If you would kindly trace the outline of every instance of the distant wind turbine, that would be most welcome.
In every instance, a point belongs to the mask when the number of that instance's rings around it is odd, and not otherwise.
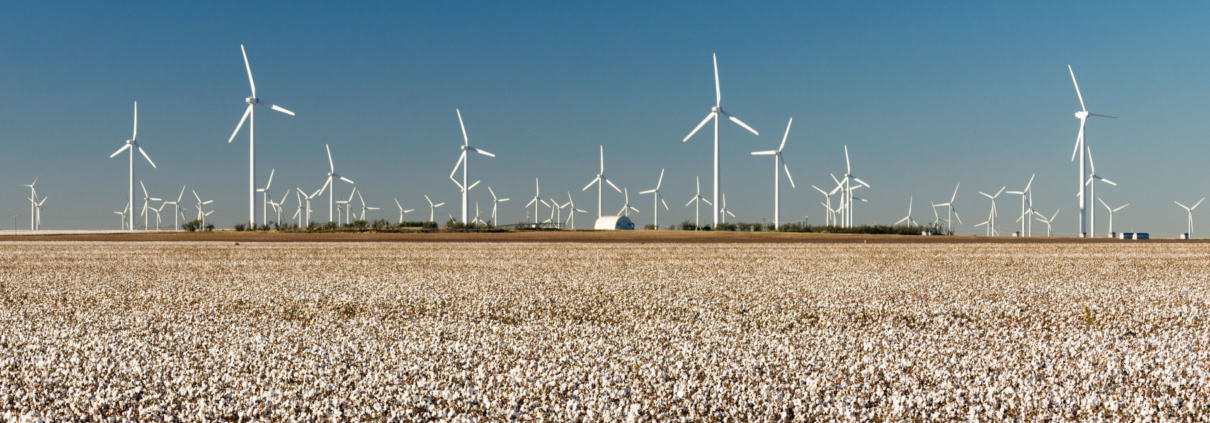
[[[708,122],[714,120],[714,144],[713,167],[714,172],[713,189],[713,199],[717,202],[713,203],[708,203],[713,207],[712,220],[713,224],[717,227],[719,216],[719,211],[716,205],[719,198],[719,192],[720,188],[719,183],[720,178],[719,173],[719,115],[728,117],[731,121],[754,134],[759,136],[758,132],[732,115],[721,109],[721,91],[719,81],[719,75],[717,63],[717,54],[713,55],[716,96],[716,104],[711,110],[707,117],[698,124],[682,141],[686,142],[704,126]]]

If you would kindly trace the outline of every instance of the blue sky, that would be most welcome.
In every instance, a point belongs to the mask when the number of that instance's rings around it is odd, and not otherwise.
[[[782,219],[823,219],[822,197],[809,185],[831,186],[830,174],[844,172],[843,145],[851,150],[855,174],[872,185],[855,214],[860,223],[891,223],[902,217],[912,196],[916,221],[932,222],[928,201],[943,202],[959,181],[960,233],[982,233],[971,225],[985,219],[991,203],[976,192],[1019,189],[1036,173],[1034,205],[1047,215],[1060,208],[1055,230],[1070,235],[1076,228],[1076,165],[1069,161],[1078,125],[1072,114],[1080,107],[1065,66],[1072,63],[1091,111],[1121,118],[1090,122],[1088,139],[1100,173],[1120,185],[1098,187],[1097,194],[1112,205],[1132,204],[1115,215],[1115,229],[1167,234],[1184,232],[1185,212],[1172,202],[1191,203],[1206,195],[1200,115],[1208,108],[1207,4],[1173,4],[1014,2],[1006,5],[964,2],[739,5],[734,3],[622,4],[529,3],[363,4],[348,8],[316,3],[106,4],[108,3],[14,3],[0,20],[0,134],[7,215],[19,214],[19,228],[28,226],[27,183],[43,168],[38,193],[49,196],[43,228],[114,228],[125,199],[127,163],[108,156],[130,136],[132,102],[140,101],[139,141],[160,167],[135,166],[154,197],[174,197],[183,184],[216,203],[211,219],[222,228],[247,219],[247,136],[226,143],[250,95],[238,45],[246,44],[260,98],[298,112],[295,118],[262,110],[258,115],[258,172],[261,182],[276,168],[272,191],[319,189],[327,173],[324,143],[331,144],[338,172],[356,181],[369,203],[384,209],[371,217],[396,217],[393,197],[424,216],[425,193],[457,215],[458,190],[447,177],[459,155],[460,132],[454,108],[461,108],[472,144],[497,154],[497,159],[473,157],[470,174],[512,201],[501,206],[501,223],[522,221],[535,177],[541,178],[543,198],[573,195],[579,208],[595,211],[595,193],[580,191],[596,174],[598,144],[605,146],[607,176],[636,193],[653,186],[661,168],[667,168],[663,190],[671,211],[660,211],[662,225],[691,218],[694,176],[711,179],[710,131],[680,142],[714,104],[710,53],[718,53],[724,107],[762,133],[756,137],[733,125],[722,125],[722,189],[739,221],[772,217],[772,159],[748,154],[777,147],[788,119],[795,118],[785,153],[798,188],[782,180]],[[1019,216],[1020,201],[1004,195],[998,203],[1003,227]],[[639,225],[651,221],[651,197],[632,195]],[[605,193],[605,210],[621,208],[621,195]],[[482,184],[470,194],[487,207],[491,198]],[[1097,233],[1109,222],[1101,208]]]

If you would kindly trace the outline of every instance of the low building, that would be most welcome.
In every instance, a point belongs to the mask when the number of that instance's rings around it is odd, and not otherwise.
[[[603,216],[598,218],[593,229],[600,230],[634,230],[634,223],[626,216]]]

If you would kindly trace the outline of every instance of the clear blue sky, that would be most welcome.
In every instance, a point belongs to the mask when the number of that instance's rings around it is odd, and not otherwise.
[[[7,5],[0,27],[0,133],[7,214],[21,214],[19,227],[28,227],[27,183],[44,167],[38,193],[49,196],[43,228],[114,228],[125,199],[127,161],[109,157],[130,135],[132,101],[140,101],[140,142],[160,168],[136,167],[154,197],[174,197],[184,183],[216,203],[211,220],[222,228],[247,219],[247,135],[227,144],[249,93],[238,45],[246,44],[261,98],[298,112],[294,118],[262,109],[258,121],[258,164],[261,181],[276,167],[272,191],[318,189],[326,176],[325,142],[332,145],[338,172],[358,182],[368,202],[384,209],[369,217],[396,217],[393,197],[427,218],[424,194],[448,204],[438,211],[457,213],[458,189],[446,178],[458,157],[461,137],[454,109],[461,108],[473,144],[499,155],[494,159],[473,157],[471,174],[513,201],[502,205],[501,223],[521,222],[536,177],[543,178],[542,196],[565,200],[570,189],[579,208],[595,211],[595,193],[579,191],[596,174],[598,144],[605,146],[607,176],[630,190],[638,224],[651,222],[651,197],[635,194],[653,186],[661,168],[667,168],[663,191],[672,210],[660,212],[662,225],[691,218],[694,175],[710,181],[710,132],[680,142],[714,103],[710,54],[718,52],[724,107],[762,132],[758,138],[729,123],[722,126],[723,189],[739,221],[772,218],[772,160],[748,152],[776,148],[789,117],[795,119],[785,154],[798,187],[782,186],[783,219],[823,220],[822,198],[809,185],[831,186],[830,173],[843,173],[843,145],[848,144],[856,174],[872,185],[855,214],[859,223],[892,223],[906,214],[909,196],[915,196],[915,220],[932,222],[928,201],[944,202],[958,181],[964,234],[985,217],[991,204],[976,192],[1020,188],[1036,172],[1034,205],[1047,215],[1061,207],[1056,232],[1071,235],[1076,227],[1076,165],[1070,162],[1079,106],[1065,65],[1073,64],[1090,110],[1121,118],[1090,122],[1089,137],[1099,173],[1120,185],[1098,187],[1097,194],[1112,205],[1132,204],[1115,216],[1116,229],[1168,234],[1184,231],[1185,214],[1173,201],[1189,204],[1206,195],[1202,114],[1209,110],[1208,4],[1192,2],[1182,5],[1086,2],[773,4],[703,3],[483,3],[429,4],[391,2],[347,8],[327,4],[263,3],[141,4],[32,2]],[[1019,216],[1020,200],[1005,196],[998,202],[1003,227]],[[605,194],[606,211],[621,208],[621,195]],[[470,196],[489,207],[490,196],[481,184]],[[1109,220],[1100,214],[1098,234]]]

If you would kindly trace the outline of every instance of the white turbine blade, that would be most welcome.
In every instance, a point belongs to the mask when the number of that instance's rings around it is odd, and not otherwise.
[[[464,123],[460,113],[460,109],[456,109],[457,117],[458,115],[460,125],[464,139],[464,146],[468,146],[469,144],[469,139],[466,132]]]
[[[133,131],[132,140],[137,140],[137,113],[137,102],[138,101],[134,102],[134,112],[133,127]]]
[[[699,123],[683,140],[684,143],[693,136],[697,132],[708,122],[715,116],[713,111],[708,114],[704,120]]]
[[[460,155],[460,157],[453,168],[449,177],[452,180],[461,187],[463,186],[454,178],[454,176],[467,157],[465,149]]]
[[[314,197],[320,194],[321,194],[331,185],[332,179],[329,177],[325,182],[325,184],[318,190],[313,194],[309,197]]]
[[[327,144],[325,144],[326,152],[327,150],[327,155],[329,160],[330,168],[330,172],[334,173],[334,166],[332,158],[330,152],[330,146]]]
[[[621,193],[622,191],[617,187],[612,182],[607,179],[602,179],[617,191],[617,192]]]
[[[121,148],[112,154],[111,154],[110,158],[112,158],[121,153],[132,146],[130,144],[126,144]]]
[[[346,182],[350,184],[355,184],[354,181],[351,180],[345,177],[341,176],[339,179]]]
[[[1002,187],[997,193],[994,197],[997,197],[1002,194],[1006,187]]]
[[[1116,119],[1116,117],[1107,115],[1099,114],[1089,113],[1089,116],[1103,117],[1107,118]]]
[[[544,201],[539,199],[538,201],[540,201],[543,205],[547,207],[551,207],[550,204]]]
[[[472,150],[482,155],[488,156],[491,157],[496,157],[494,154],[480,149],[473,149],[472,147]]]
[[[1102,199],[1098,197],[1097,200],[1107,209],[1112,211],[1112,207],[1111,209]]]
[[[197,195],[196,191],[192,191],[193,194],[197,200],[198,203],[201,203],[200,197]]]
[[[1187,211],[1191,210],[1190,208],[1178,202],[1173,201],[1177,204],[1177,205],[1187,210]]]
[[[1085,147],[1088,157],[1089,161],[1090,171],[1091,174],[1095,174],[1095,164],[1093,160],[1093,157],[1091,153],[1091,147]]]
[[[729,211],[727,211],[726,214],[731,216],[733,217],[737,217],[734,214]]]
[[[714,206],[713,205],[709,200],[708,200],[703,197],[702,199],[701,197],[701,201],[705,202],[706,204]]]
[[[844,148],[846,160],[846,176],[851,173],[851,167],[848,150],[847,149],[847,145],[845,145]]]
[[[241,43],[241,52],[243,53],[243,57],[245,62],[246,68],[248,75],[252,93],[252,97],[256,98],[256,91],[254,82],[250,68],[250,65],[243,45]]]
[[[631,211],[635,212],[636,213],[640,213],[640,212],[637,208],[633,207],[629,207]]]
[[[1129,206],[1129,203],[1128,203],[1124,205],[1112,210],[1112,212],[1116,212]]]
[[[439,203],[432,206],[435,208],[440,207],[444,205],[445,203],[443,202],[441,203]]]
[[[664,206],[666,210],[670,210],[667,205],[665,201],[664,201],[662,197],[661,196],[660,200],[663,205]]]
[[[788,133],[792,124],[792,122],[793,118],[790,118],[788,125],[787,123],[787,128],[783,137],[783,138],[782,142],[777,151],[779,152],[783,150],[785,144],[788,137]]]
[[[783,168],[789,181],[791,184],[792,188],[796,188],[795,184],[793,180],[787,165],[783,162]]]
[[[529,203],[527,203],[525,207],[527,208],[534,204],[537,200],[537,198],[534,198],[536,199],[532,199]]]
[[[737,118],[728,114],[720,109],[723,114],[728,116],[729,120],[735,123],[751,132],[755,135],[759,135],[759,133],[755,130]]]
[[[426,199],[432,208],[433,204],[433,203],[430,198],[426,195],[424,195]]]
[[[1195,204],[1194,206],[1190,207],[1190,210],[1194,209],[1204,201],[1205,197],[1204,197],[1196,203]]]
[[[493,199],[493,200],[498,201],[496,196],[490,186],[488,186],[489,193],[492,195]]]
[[[1104,182],[1114,186],[1117,186],[1117,184],[1109,180],[1099,176],[1096,176],[1096,178]]]
[[[719,77],[717,63],[717,53],[712,54],[714,66],[714,71],[716,91],[716,107],[721,103],[721,91],[719,81]]]
[[[470,186],[465,189],[468,191],[469,191],[479,184],[481,182],[479,181],[475,181],[474,183],[470,184]]]
[[[1071,160],[1073,162],[1080,149],[1083,144],[1084,130],[1086,119],[1081,119],[1080,129],[1079,130],[1075,146],[1073,148],[1073,152]]]
[[[1032,184],[1032,182],[1036,176],[1036,174],[1033,174],[1028,182],[1026,187],[1023,191],[1023,192],[1027,192],[1029,191]]]
[[[902,219],[893,224],[893,226],[896,225],[898,225],[903,222],[908,220],[909,218],[910,217],[906,217]]]
[[[853,176],[852,180],[868,188],[870,188],[870,185],[863,181],[858,178],[854,177]]]
[[[653,193],[657,190],[653,189],[652,190],[648,190],[640,192],[639,194],[642,195]]]
[[[956,194],[958,191],[959,186],[960,188],[960,183],[958,183],[952,196],[951,199],[950,203],[953,203],[956,198]]]
[[[211,203],[213,203],[214,200],[208,200],[200,204],[205,205],[207,205]]]
[[[778,152],[775,150],[769,150],[767,151],[759,151],[751,152],[752,155],[774,155]]]
[[[693,204],[694,202],[698,200],[698,197],[695,197],[689,201],[686,205],[686,207],[687,207]]]
[[[829,194],[816,186],[813,185],[811,186],[822,194],[826,196],[830,195]]]
[[[582,191],[586,191],[589,188],[595,183],[599,183],[598,182],[600,179],[599,175],[598,177],[594,178],[591,182],[582,189]]]
[[[500,199],[496,202],[505,202],[510,201],[510,198],[502,198],[504,199]]]
[[[1083,111],[1087,111],[1079,89],[1078,84],[1074,75],[1074,71],[1069,63],[1069,72],[1073,80],[1073,84],[1075,87]]]
[[[1006,193],[1014,195],[1022,195],[1025,193],[1021,191],[1007,191]]]
[[[271,173],[264,189],[267,190],[271,185],[271,183],[275,173],[275,169],[271,169]]]
[[[403,210],[403,213],[409,213],[414,211],[416,209],[406,209],[408,210]]]
[[[183,186],[181,191],[179,195],[178,196],[178,200],[177,198],[176,203],[179,203],[181,200],[183,196],[184,191],[186,187],[184,186]]]
[[[396,199],[393,200],[396,202],[397,206],[400,210],[402,213],[402,207],[396,197]]]
[[[230,137],[228,142],[231,143],[239,132],[245,122],[252,111],[253,105],[250,104]]]
[[[657,186],[654,190],[658,190],[660,187],[662,183],[662,177],[663,179],[665,168],[664,170],[662,167],[660,176],[657,182]]]
[[[295,115],[295,113],[282,107],[275,105],[270,105],[271,109],[276,111],[293,116]]]
[[[952,212],[954,213],[955,219],[956,217],[960,224],[962,224],[962,222],[959,215],[957,211]],[[951,208],[952,210],[952,205]]]
[[[153,168],[156,168],[156,165],[154,163],[141,147],[137,147],[142,156],[149,162]]]

